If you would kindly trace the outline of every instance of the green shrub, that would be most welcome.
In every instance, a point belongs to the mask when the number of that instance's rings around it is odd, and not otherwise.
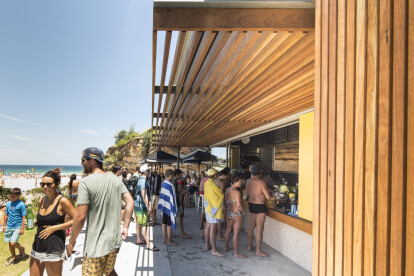
[[[34,188],[30,190],[26,191],[26,194],[34,194],[32,195],[42,194],[43,196],[43,188],[41,187],[36,187],[38,188]]]
[[[39,209],[39,201],[42,197],[42,195],[35,195],[32,200],[31,204],[33,213],[36,214],[38,213]]]
[[[4,207],[7,203],[9,201],[9,197],[11,190],[10,188],[5,188],[1,186],[0,187],[0,208]]]
[[[21,202],[26,203],[26,197],[23,195],[21,195],[19,199],[21,200],[19,201],[23,201]]]

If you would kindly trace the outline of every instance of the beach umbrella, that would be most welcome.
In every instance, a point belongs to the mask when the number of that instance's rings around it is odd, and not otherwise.
[[[159,150],[149,155],[149,156],[138,162],[141,164],[145,163],[154,164],[159,164],[161,167],[161,164],[167,164],[178,161],[177,160],[177,156],[173,155],[161,150]],[[179,160],[182,161],[182,159]]]
[[[217,157],[205,151],[198,149],[186,155],[183,159],[184,162],[193,163],[198,163],[199,171],[199,176],[200,174],[200,167],[202,162],[205,161],[216,161],[217,159]]]

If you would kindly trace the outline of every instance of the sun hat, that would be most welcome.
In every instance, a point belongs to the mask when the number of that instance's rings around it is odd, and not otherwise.
[[[82,156],[88,159],[94,159],[102,163],[106,164],[108,163],[104,162],[104,157],[103,159],[104,152],[98,148],[94,147],[89,147],[82,152]]]
[[[140,167],[140,172],[142,172],[142,173],[146,171],[149,171],[149,168],[147,164],[145,164]]]
[[[211,177],[212,176],[216,175],[218,172],[216,169],[212,168],[210,168],[207,172],[207,176]]]

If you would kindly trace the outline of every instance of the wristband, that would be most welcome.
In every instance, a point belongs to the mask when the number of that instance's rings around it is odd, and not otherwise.
[[[60,223],[58,226],[58,230],[60,230]]]

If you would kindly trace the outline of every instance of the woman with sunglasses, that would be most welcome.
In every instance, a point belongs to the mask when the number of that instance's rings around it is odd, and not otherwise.
[[[48,275],[62,275],[63,259],[65,255],[65,236],[64,229],[71,228],[73,220],[65,222],[65,215],[68,214],[72,219],[75,214],[75,209],[68,199],[58,194],[56,190],[61,182],[60,169],[56,167],[53,171],[49,171],[45,173],[40,184],[44,191],[45,196],[39,200],[39,211],[37,215],[37,230],[31,254],[30,267],[30,276],[43,275],[45,268]]]

